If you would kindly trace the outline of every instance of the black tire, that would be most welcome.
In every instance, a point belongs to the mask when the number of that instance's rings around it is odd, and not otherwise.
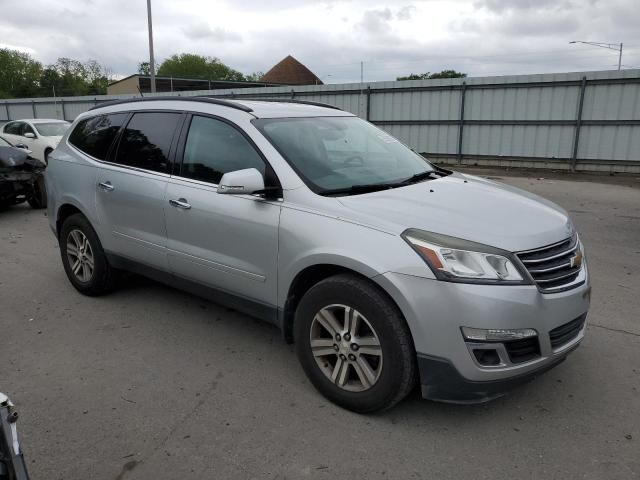
[[[46,188],[43,175],[39,175],[36,181],[33,186],[33,191],[32,195],[28,198],[28,202],[30,206],[34,209],[42,209],[47,207],[47,197]]]
[[[74,214],[65,219],[62,225],[59,237],[59,246],[63,265],[68,278],[72,284],[80,293],[90,296],[99,296],[110,292],[114,288],[117,278],[117,272],[110,265],[97,235],[87,219],[81,214]],[[90,277],[87,281],[82,281],[73,273],[69,257],[67,254],[67,245],[70,233],[75,230],[79,230],[87,239],[93,254],[93,271]]]
[[[363,278],[349,274],[341,274],[323,280],[310,289],[302,298],[296,310],[294,322],[294,335],[297,355],[307,376],[316,388],[328,399],[346,409],[360,413],[369,413],[390,408],[408,395],[413,388],[417,377],[416,355],[411,334],[403,316],[397,307],[380,288]],[[355,309],[362,314],[373,328],[379,339],[383,362],[377,381],[366,390],[355,392],[345,390],[330,380],[320,368],[312,353],[310,335],[314,318],[321,309],[334,304],[342,304]]]
[[[49,154],[54,150],[50,149],[47,149],[44,153],[44,161],[45,165],[48,165],[48,160]]]

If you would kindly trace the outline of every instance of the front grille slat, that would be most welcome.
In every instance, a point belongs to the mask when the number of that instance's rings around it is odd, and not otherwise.
[[[555,251],[548,252],[536,254],[527,252],[521,252],[520,254],[527,257],[521,260],[526,265],[532,264],[545,263],[558,258],[573,254],[578,248],[578,244],[576,243],[567,248],[566,248],[559,252]]]
[[[562,274],[549,277],[545,277],[539,276],[536,280],[540,283],[555,282],[577,274],[580,270],[580,268],[571,268],[571,269]]]
[[[550,292],[567,287],[571,287],[572,283],[576,281],[582,269],[582,264],[575,265],[573,259],[579,255],[581,251],[581,247],[576,234],[572,237],[548,246],[526,251],[520,252],[516,254],[542,292]]]
[[[577,337],[584,325],[586,318],[586,314],[585,314],[573,320],[550,331],[549,336],[552,349],[556,349],[568,343]]]

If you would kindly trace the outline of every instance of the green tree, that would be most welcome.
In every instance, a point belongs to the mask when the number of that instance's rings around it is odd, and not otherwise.
[[[264,72],[263,72],[257,71],[259,72],[254,72],[250,74],[244,76],[244,79],[249,82],[259,82],[264,75]]]
[[[39,80],[42,69],[42,65],[38,62],[32,59],[30,55],[15,50],[5,49],[0,49],[0,98],[34,97],[38,94]]]
[[[415,74],[413,73],[407,76],[397,77],[396,81],[413,80],[443,79],[446,78],[463,78],[467,77],[467,74],[450,69],[436,73],[432,73],[428,72],[420,74]]]
[[[84,64],[85,76],[85,81],[87,84],[87,94],[94,95],[106,94],[107,87],[109,83],[109,79],[110,75],[109,71],[95,60],[89,60]]]
[[[213,80],[242,81],[244,80],[243,74],[229,67],[221,62],[218,58],[198,55],[194,54],[183,53],[174,55],[163,61],[160,65],[157,72],[158,76],[190,78],[197,78]]]
[[[138,63],[138,73],[142,75],[150,75],[151,70],[150,67],[150,62],[146,61],[143,61]],[[155,68],[157,74],[158,67],[156,63]]]

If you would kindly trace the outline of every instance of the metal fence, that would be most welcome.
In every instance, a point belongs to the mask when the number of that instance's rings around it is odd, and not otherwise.
[[[291,98],[329,103],[358,115],[385,129],[415,150],[441,163],[480,164],[508,166],[543,167],[587,171],[640,172],[640,70],[614,71],[413,81],[286,87],[276,87],[184,92],[175,95],[212,95],[220,97],[243,98],[252,97]],[[72,120],[79,114],[102,102],[128,96],[111,96],[25,99],[8,100],[0,102],[0,121],[21,118],[61,118]]]

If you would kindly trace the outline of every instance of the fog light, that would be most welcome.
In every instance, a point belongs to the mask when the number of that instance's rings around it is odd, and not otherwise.
[[[500,365],[500,357],[495,349],[474,349],[473,352],[479,364],[486,366],[496,366]]]
[[[461,327],[462,333],[465,339],[472,341],[498,342],[528,338],[537,336],[536,330],[527,328],[525,329],[481,329],[466,327]]]

